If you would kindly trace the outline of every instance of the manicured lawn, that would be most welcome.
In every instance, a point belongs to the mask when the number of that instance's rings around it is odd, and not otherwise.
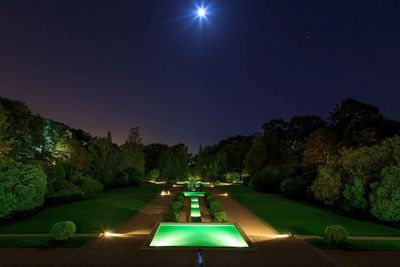
[[[103,193],[97,198],[51,207],[43,210],[36,215],[27,219],[12,223],[0,225],[0,234],[14,234],[48,233],[53,223],[65,220],[71,220],[77,225],[77,233],[101,232],[105,230],[111,230],[116,228],[143,207],[158,193],[165,187],[154,185],[143,185],[139,187],[132,187],[112,190]]]
[[[314,206],[310,203],[299,201],[289,199],[279,195],[264,194],[252,191],[250,188],[243,186],[222,186],[218,188],[222,192],[228,192],[236,199],[255,213],[259,217],[279,231],[281,233],[287,233],[289,232],[299,234],[322,235],[326,226],[334,224],[341,224],[346,228],[350,235],[381,236],[400,236],[400,229],[371,222],[358,220],[343,216],[322,208]]]

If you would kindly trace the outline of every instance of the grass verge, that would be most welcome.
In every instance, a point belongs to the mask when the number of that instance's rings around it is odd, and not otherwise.
[[[369,236],[400,236],[400,229],[367,221],[359,220],[340,215],[326,209],[312,205],[311,203],[289,199],[279,195],[264,194],[256,192],[245,186],[224,186],[219,188],[221,192],[228,192],[237,200],[266,222],[282,233],[290,233],[309,235],[322,235],[327,225],[339,224],[345,227],[350,235]]]
[[[105,230],[117,228],[125,221],[141,209],[165,187],[154,185],[144,185],[137,187],[130,187],[112,190],[102,193],[96,198],[50,207],[43,210],[34,216],[20,221],[0,225],[0,234],[39,234],[48,233],[53,223],[60,221],[71,220],[77,225],[77,233],[86,233],[101,232]]]

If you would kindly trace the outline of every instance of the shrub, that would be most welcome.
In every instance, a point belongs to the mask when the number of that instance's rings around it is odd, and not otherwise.
[[[214,197],[210,196],[206,199],[207,206],[208,205],[209,207],[211,203],[216,201]]]
[[[175,199],[175,201],[178,201],[182,203],[183,205],[184,201],[184,197],[182,195],[178,195]]]
[[[85,176],[83,177],[85,177],[80,186],[84,193],[84,197],[87,198],[93,198],[98,196],[104,190],[104,186],[99,182],[89,177]]]
[[[82,190],[84,194],[84,198],[93,198],[95,197],[104,190],[104,186],[99,182],[86,175],[79,171],[75,171],[71,176],[69,179],[77,186]]]
[[[224,175],[225,181],[231,183],[235,183],[235,182],[240,180],[240,173],[236,172],[230,172]]]
[[[65,182],[64,187],[64,188],[54,193],[47,195],[47,202],[50,204],[59,204],[64,203],[81,200],[85,198],[85,194],[83,190],[77,186],[69,182]]]
[[[60,186],[64,181],[65,183],[66,173],[64,167],[60,164],[56,164],[58,165],[51,165],[46,168],[47,182],[47,192],[51,194],[61,189]]]
[[[215,211],[217,212],[212,212],[213,221],[218,223],[222,223],[227,222],[227,216],[225,212],[223,211]]]
[[[340,199],[341,193],[341,187],[342,187],[340,174],[332,167],[327,165],[319,167],[319,173],[317,179],[313,183],[311,187],[312,192],[313,192],[316,199],[321,202],[328,206],[332,206]]]
[[[170,222],[179,222],[180,220],[180,212],[176,211],[175,211],[171,209],[171,210],[166,213],[165,217],[165,221]]]
[[[355,179],[354,181],[346,185],[344,190],[343,193],[343,208],[347,211],[358,211],[356,210],[364,211],[367,209],[368,205],[368,201],[364,198],[365,192],[365,188],[363,182],[359,179]]]
[[[339,225],[333,225],[326,227],[324,234],[324,239],[336,245],[341,245],[346,241],[348,237],[348,233],[346,229],[343,226]]]
[[[289,166],[270,166],[265,168],[260,171],[256,172],[252,178],[251,181],[252,186],[257,190],[270,193],[279,193],[280,189],[281,182],[285,179],[291,177],[294,173],[294,169]]]
[[[171,206],[171,210],[176,211],[180,211],[183,207],[183,202],[177,201],[173,201],[175,202],[172,202]]]
[[[32,210],[43,205],[47,188],[47,180],[42,168],[39,166],[28,164],[24,164],[10,160],[0,162],[0,218],[7,217],[13,213]]]
[[[347,176],[353,179],[358,179],[365,183],[369,183],[377,180],[382,169],[386,166],[390,165],[391,160],[391,150],[388,145],[382,144],[378,144],[370,147],[362,147],[355,150],[344,156],[341,160],[341,164]]]
[[[221,211],[223,210],[223,207],[221,203],[217,201],[212,202],[210,204],[210,208],[212,212]]]
[[[138,169],[132,168],[131,169],[125,170],[128,175],[128,179],[129,185],[138,186],[143,182],[144,177],[144,173]]]
[[[121,187],[128,186],[129,182],[128,174],[125,172],[123,171],[118,173],[115,179],[115,184],[117,187]]]
[[[288,178],[282,181],[280,188],[281,192],[285,195],[289,197],[295,198],[299,198],[304,196],[307,189],[308,183],[307,179],[305,179],[302,177],[298,176],[293,178]]]
[[[53,239],[57,241],[65,241],[74,236],[76,231],[76,227],[74,223],[71,221],[61,221],[56,223],[51,227],[50,234]]]
[[[160,170],[158,169],[152,169],[148,174],[147,176],[149,181],[158,181],[158,180],[160,176]]]
[[[381,220],[395,222],[400,222],[400,167],[396,166],[391,166],[383,169],[381,173],[381,181],[372,186],[372,192],[370,196],[371,204],[371,213],[377,218]]]

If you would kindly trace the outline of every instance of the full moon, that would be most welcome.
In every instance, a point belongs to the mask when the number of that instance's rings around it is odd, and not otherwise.
[[[205,17],[206,13],[206,10],[203,8],[199,8],[197,12],[198,16],[201,17]]]

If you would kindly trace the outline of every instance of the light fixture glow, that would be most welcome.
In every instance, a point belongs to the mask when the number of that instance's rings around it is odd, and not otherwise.
[[[110,237],[113,236],[113,233],[108,231],[106,231],[102,234],[106,237]]]
[[[207,12],[206,13],[206,9],[202,7],[200,7],[199,9],[198,7],[197,14],[199,17],[205,17]]]

